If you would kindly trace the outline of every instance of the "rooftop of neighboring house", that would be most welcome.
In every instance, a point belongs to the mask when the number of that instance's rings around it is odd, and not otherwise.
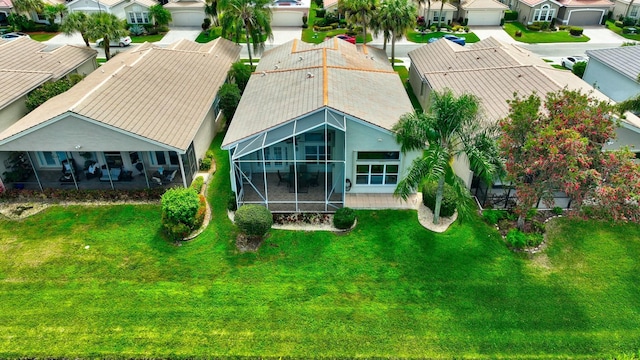
[[[12,8],[12,1],[10,0],[0,0],[0,8]]]
[[[592,96],[607,101],[611,100],[569,71],[554,68],[530,52],[515,45],[502,43],[492,38],[488,38],[472,45],[463,47],[444,39],[428,44],[410,52],[411,63],[426,81],[432,89],[439,91],[449,88],[457,95],[468,93],[475,94],[480,100],[487,119],[496,121],[505,117],[509,111],[507,100],[514,98],[514,92],[524,97],[534,92],[543,97],[549,92],[554,92],[565,88],[590,92]],[[640,129],[640,120],[631,116],[628,121]]]
[[[510,8],[508,6],[496,0],[469,0],[462,2],[461,7],[466,10],[482,9],[483,10],[506,10]]]
[[[180,150],[187,149],[212,106],[219,88],[225,82],[230,65],[239,58],[240,46],[224,39],[217,39],[206,44],[199,44],[186,40],[181,40],[165,48],[146,43],[135,49],[117,55],[68,91],[49,100],[0,134],[0,141],[7,141],[43,124],[55,121],[69,114],[75,114],[118,130]]]
[[[570,7],[614,7],[614,2],[607,0],[558,0],[563,6]]]
[[[560,6],[562,6],[562,5],[559,1],[553,0],[517,0],[521,3],[525,4],[530,7],[532,7],[536,6],[545,2],[550,2]]]
[[[66,45],[51,51],[47,51],[47,45],[26,37],[22,37],[11,41],[0,41],[0,109],[7,106],[42,84],[49,80],[57,80],[73,71],[79,66],[97,55],[95,50],[85,47]]]
[[[442,6],[442,1],[432,1],[431,4],[430,11],[432,12],[436,11],[440,11],[440,7],[443,6],[443,7],[443,11],[457,11],[457,7],[447,2],[445,2]],[[423,4],[422,6],[426,11],[427,7]]]
[[[623,47],[595,50],[587,50],[586,53],[589,58],[597,60],[615,71],[635,81],[637,81],[640,71],[640,46],[625,46]]]
[[[356,46],[345,41],[333,38],[316,45],[294,40],[272,49],[263,54],[255,72],[250,79],[223,143],[226,146],[326,107],[351,116],[376,126],[390,130],[402,114],[412,112],[413,108],[400,79],[391,66],[386,53],[379,49],[360,45]]]

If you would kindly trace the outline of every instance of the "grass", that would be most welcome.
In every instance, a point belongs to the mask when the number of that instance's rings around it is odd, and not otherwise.
[[[349,233],[272,231],[258,253],[239,254],[234,247],[235,230],[225,213],[229,166],[219,136],[212,145],[219,166],[210,186],[214,221],[200,237],[177,248],[161,238],[159,205],[84,207],[54,207],[18,223],[0,219],[0,357],[93,358],[277,357],[506,358],[602,358],[612,354],[636,352],[640,347],[640,287],[640,226],[634,224],[615,225],[562,219],[550,232],[551,243],[546,252],[530,258],[507,250],[495,230],[476,219],[456,226],[442,234],[433,234],[418,225],[414,211],[358,211],[358,227]]]
[[[317,5],[312,1],[308,16],[308,26],[306,29],[302,29],[302,33],[301,37],[302,41],[309,43],[317,44],[323,42],[326,38],[330,38],[341,34],[345,34],[348,30],[344,28],[340,28],[328,31],[322,31],[318,32],[314,31],[313,26],[315,22]],[[356,43],[363,43],[363,35],[356,35]],[[368,28],[367,38],[367,42],[372,41],[372,36]]]
[[[28,33],[30,37],[30,38],[36,41],[42,42],[50,40],[52,38],[58,34],[59,33],[51,32],[30,32]]]
[[[398,74],[405,88],[413,106],[414,110],[419,113],[423,111],[422,107],[414,93],[412,88],[409,82],[409,74],[408,69],[404,66],[400,66],[394,65],[393,68]],[[396,61],[397,63],[397,58]]]
[[[561,65],[557,64],[551,64],[552,67],[557,69],[571,71],[571,70]]]
[[[154,35],[134,36],[130,36],[133,43],[138,43],[151,42],[151,43],[159,41],[166,35],[164,34],[158,34]]]
[[[221,27],[214,27],[216,28],[212,28],[208,31],[204,31],[199,34],[195,41],[195,42],[200,43],[207,43],[221,36]]]
[[[407,40],[416,43],[426,43],[432,38],[439,38],[445,35],[451,33],[443,32],[436,32],[422,33],[414,30],[410,30],[405,34],[407,39]],[[475,43],[481,40],[472,32],[467,33],[458,33],[454,34],[454,35],[465,39],[466,43]]]
[[[564,30],[552,31],[530,31],[522,24],[518,22],[509,22],[504,24],[504,29],[514,40],[525,43],[552,43],[575,42],[586,42],[590,40],[590,38],[584,35],[578,37],[572,36],[569,32]],[[515,34],[517,30],[522,32],[522,37],[516,37]]]
[[[615,26],[615,21],[613,20],[607,20],[606,23],[606,27],[617,34],[627,39],[635,41],[640,41],[640,34],[623,34],[622,32],[622,28]]]

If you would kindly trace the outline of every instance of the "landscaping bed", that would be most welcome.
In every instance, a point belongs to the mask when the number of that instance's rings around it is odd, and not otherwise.
[[[508,33],[514,40],[525,43],[551,43],[574,42],[586,42],[590,40],[590,38],[584,35],[576,36],[570,34],[569,29],[571,28],[559,29],[555,31],[548,31],[536,30],[530,26],[528,27],[518,22],[506,22],[503,27],[504,31]]]

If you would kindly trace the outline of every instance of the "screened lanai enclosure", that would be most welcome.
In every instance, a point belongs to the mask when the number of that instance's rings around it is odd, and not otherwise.
[[[345,128],[346,122],[344,115],[323,109],[310,115],[286,123],[243,140],[230,150],[230,162],[232,166],[232,177],[235,187],[238,205],[247,204],[262,204],[273,212],[332,212],[344,206],[346,150]]]

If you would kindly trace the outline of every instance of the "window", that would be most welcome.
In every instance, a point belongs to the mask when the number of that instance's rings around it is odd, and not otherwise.
[[[444,22],[445,20],[444,11],[442,15],[437,11],[435,11],[434,14],[433,21],[435,22],[442,21]],[[439,17],[439,16],[441,16],[440,20]]]
[[[273,166],[279,167],[283,167],[283,160],[287,159],[288,155],[288,149],[286,146],[278,145],[274,145],[265,149],[265,166],[269,168],[272,164],[273,159]]]
[[[394,185],[398,183],[399,167],[399,152],[357,152],[356,177],[356,184],[361,185]]]
[[[61,162],[67,158],[66,153],[62,152],[42,151],[44,152],[37,152],[37,157],[40,167],[57,167],[61,166]]]
[[[305,146],[305,159],[308,161],[314,161],[317,163],[320,161],[324,161],[325,159],[330,160],[330,154],[326,154],[326,147],[322,145],[314,145],[310,146]]]
[[[151,21],[149,21],[149,16],[148,12],[128,12],[128,15],[129,23],[134,24],[147,24]]]
[[[534,22],[545,21],[549,22],[553,20],[555,13],[555,9],[551,9],[549,5],[544,5],[539,9],[535,9],[533,20]]]
[[[151,153],[151,163],[154,165],[179,165],[179,162],[177,153],[172,151],[156,151]]]
[[[630,11],[629,13],[629,17],[635,18],[638,17],[638,11],[640,8],[640,6],[632,6]]]

